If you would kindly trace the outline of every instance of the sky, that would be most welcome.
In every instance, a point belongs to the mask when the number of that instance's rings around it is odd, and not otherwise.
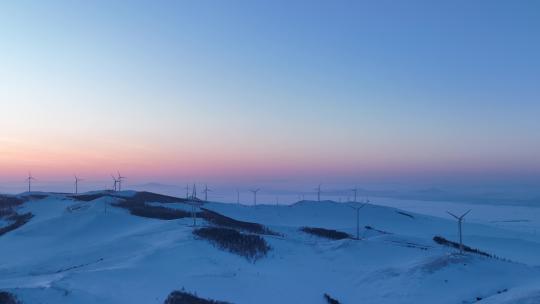
[[[24,179],[30,170],[42,184],[47,181],[71,187],[74,173],[97,183],[108,181],[112,172],[121,171],[133,185],[150,182],[174,185],[192,181],[243,187],[262,184],[277,187],[311,187],[317,183],[349,185],[412,185],[419,187],[462,185],[510,185],[537,188],[540,180],[540,7],[539,1],[98,1],[4,1],[0,2],[0,182],[17,184],[24,190]]]

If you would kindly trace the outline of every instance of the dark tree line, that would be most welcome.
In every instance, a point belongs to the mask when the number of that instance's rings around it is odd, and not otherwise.
[[[249,260],[254,261],[265,256],[271,248],[264,239],[258,235],[247,234],[239,232],[233,229],[214,227],[207,227],[194,230],[193,234],[202,239],[206,239],[219,248],[237,254],[246,258]]]
[[[322,228],[312,227],[303,227],[299,229],[306,233],[321,237],[328,238],[326,239],[338,240],[350,238],[352,237],[347,233],[335,230]]]

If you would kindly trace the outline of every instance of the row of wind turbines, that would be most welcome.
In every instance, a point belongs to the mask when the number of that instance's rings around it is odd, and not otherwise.
[[[123,180],[127,178],[127,177],[121,175],[120,172],[117,172],[118,175],[111,174],[114,183],[113,184],[113,188],[111,188],[115,191],[121,191],[122,187],[122,184]],[[32,192],[32,181],[38,180],[31,174],[33,173],[29,172],[27,177],[26,179],[28,186],[28,192]],[[77,194],[80,192],[78,190],[79,186],[79,182],[83,181],[83,179],[76,175],[74,175],[74,193]]]
[[[113,184],[112,191],[121,191],[123,181],[128,178],[122,175],[118,170],[117,175],[111,174],[111,178],[113,179]],[[189,194],[190,187],[186,184],[186,199],[197,199],[197,191],[196,186],[197,185],[193,184],[191,196]],[[30,171],[26,180],[28,184],[28,192],[32,192],[32,181],[37,180]],[[74,193],[78,195],[79,182],[83,181],[83,179],[76,175],[74,175]],[[257,194],[262,189],[258,188],[248,190],[253,194],[253,204],[257,206]],[[315,190],[317,194],[317,201],[320,202],[321,200],[322,188],[322,184],[319,184]],[[202,193],[204,193],[204,201],[208,201],[208,193],[213,191],[205,184],[205,188],[203,189]],[[359,188],[354,188],[349,190],[354,194],[354,198],[353,202],[357,202],[357,199]],[[237,199],[237,203],[240,204],[240,190],[236,188]]]
[[[448,214],[457,220],[459,239],[459,251],[462,255],[464,251],[462,232],[462,226],[464,218],[471,210],[468,211],[459,216],[447,211]],[[356,238],[360,240],[360,210],[371,202],[367,198],[364,203],[357,205],[349,206],[356,211],[356,219],[357,223],[356,228]],[[122,187],[122,183],[127,177],[121,175],[119,171],[117,171],[117,175],[111,174],[113,181],[113,191],[121,191]],[[196,184],[193,184],[191,195],[189,195],[190,186],[186,184],[186,199],[198,200],[197,193]],[[78,195],[78,190],[79,182],[84,180],[74,174],[74,193]],[[31,192],[32,182],[37,179],[31,175],[30,171],[26,179],[28,183],[28,192]],[[257,195],[260,190],[262,190],[259,188],[249,190],[253,195],[253,201],[254,205],[257,205]],[[322,184],[320,184],[314,189],[317,194],[317,201],[321,202]],[[208,193],[213,191],[206,185],[202,191],[204,194],[204,201],[208,201]],[[356,187],[350,190],[354,196],[353,202],[356,203],[359,189]],[[240,190],[236,188],[237,196],[237,203],[240,204]]]

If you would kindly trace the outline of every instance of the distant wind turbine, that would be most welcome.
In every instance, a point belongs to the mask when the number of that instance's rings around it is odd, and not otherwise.
[[[197,193],[196,186],[194,183],[193,185],[191,199],[196,199],[197,197]]]
[[[122,183],[123,179],[126,179],[126,177],[122,176],[121,175],[119,171],[117,172],[118,176],[118,191],[121,191]]]
[[[78,194],[78,183],[83,180],[76,175],[74,176],[75,180],[75,194]]]
[[[196,221],[197,214],[196,209],[202,204],[199,199],[198,201],[197,195],[196,184],[193,184],[192,193],[191,197],[188,199],[192,200],[189,202],[192,206],[192,212],[193,224],[194,228],[197,224]]]
[[[239,189],[236,189],[237,195],[237,204],[240,204],[240,193]]]
[[[368,202],[364,203],[359,206],[351,206],[351,208],[356,210],[356,223],[357,221],[356,228],[356,239],[359,240],[360,238],[359,239],[360,226],[359,222],[360,214],[360,210],[368,204]]]
[[[317,188],[314,189],[317,191],[317,199],[320,203],[321,193],[321,186],[323,185],[319,184]]]
[[[354,193],[354,202],[357,202],[357,198],[358,188],[356,187],[350,190]]]
[[[462,233],[462,226],[463,218],[472,210],[469,210],[460,216],[455,215],[447,211],[447,213],[456,219],[457,219],[458,223],[459,242],[459,246],[460,254],[463,254],[463,250]]]
[[[212,190],[208,188],[208,187],[205,183],[205,187],[203,191],[203,192],[205,195],[205,201],[208,201],[208,192],[212,192]]]
[[[114,191],[117,191],[117,186],[119,182],[119,181],[115,176],[111,174],[111,176],[114,182],[114,186],[113,187]]]
[[[257,203],[257,194],[260,190],[260,188],[256,188],[258,189],[249,190],[254,194],[254,205],[258,204]]]
[[[36,180],[32,175],[30,171],[28,174],[27,180],[28,184],[28,192],[31,192],[31,184],[32,180]]]

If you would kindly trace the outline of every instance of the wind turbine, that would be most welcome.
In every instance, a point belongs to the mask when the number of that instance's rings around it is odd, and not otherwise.
[[[321,190],[321,186],[323,185],[319,184],[317,188],[314,189],[317,191],[317,198],[320,203]]]
[[[205,195],[205,201],[207,201],[207,198],[208,192],[212,192],[212,189],[211,191],[205,183],[205,187],[203,191],[203,192]]]
[[[194,183],[193,185],[191,199],[196,199],[197,197],[197,193],[196,186]]]
[[[76,175],[74,175],[75,181],[75,194],[78,194],[78,185],[79,181],[81,181],[83,180]]]
[[[196,216],[197,218],[196,212],[196,208],[201,204],[197,197],[197,192],[195,183],[194,185],[193,183],[192,194],[190,198],[191,199],[190,203],[192,206],[192,210],[193,226],[194,228],[197,224],[196,223]]]
[[[254,194],[254,205],[258,204],[257,203],[257,194],[260,190],[260,188],[256,188],[258,189],[249,190]]]
[[[358,240],[360,239],[359,236],[360,227],[359,226],[360,210],[368,204],[368,202],[365,203],[359,206],[350,206],[351,208],[356,210],[356,215],[357,225],[356,239]]]
[[[462,225],[463,219],[471,210],[471,209],[469,210],[460,216],[457,216],[447,211],[448,214],[457,219],[458,223],[459,242],[459,246],[460,254],[463,254],[463,250],[462,233]]]
[[[237,195],[237,204],[240,204],[240,193],[239,189],[236,189]]]
[[[122,181],[124,179],[126,179],[126,177],[122,176],[121,175],[119,171],[117,172],[118,176],[118,191],[121,191]]]
[[[358,188],[356,187],[350,190],[354,193],[354,202],[357,202],[357,198]]]
[[[32,180],[36,180],[32,175],[30,171],[28,174],[27,180],[28,182],[28,192],[31,192],[31,182]]]
[[[114,191],[117,191],[117,185],[119,182],[115,176],[111,174],[111,176],[114,182],[114,188],[113,186]]]

